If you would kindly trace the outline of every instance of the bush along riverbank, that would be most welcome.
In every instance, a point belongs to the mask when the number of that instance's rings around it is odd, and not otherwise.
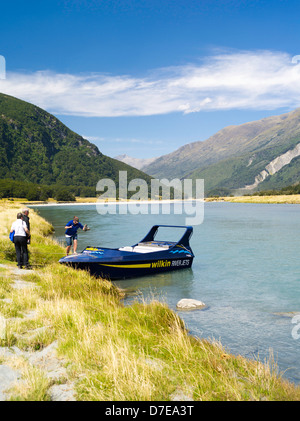
[[[229,354],[219,342],[208,342],[191,336],[179,316],[164,303],[154,300],[150,303],[136,302],[126,307],[121,303],[125,293],[109,282],[92,277],[87,273],[62,266],[56,263],[65,250],[51,238],[53,227],[31,210],[32,242],[29,247],[32,270],[20,270],[16,267],[13,243],[9,242],[8,235],[11,223],[23,205],[9,202],[1,204],[0,211],[2,223],[0,230],[0,348],[0,400],[43,401],[59,400],[116,401],[244,400],[300,400],[300,388],[280,378],[274,364],[265,364]]]

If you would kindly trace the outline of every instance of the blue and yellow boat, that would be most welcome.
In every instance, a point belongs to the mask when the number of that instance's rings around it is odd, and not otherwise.
[[[192,226],[154,225],[142,241],[132,246],[124,246],[119,248],[87,247],[79,254],[67,256],[59,260],[60,263],[69,265],[75,268],[87,270],[93,275],[104,278],[113,280],[144,276],[176,270],[190,268],[193,261],[194,255],[190,246],[189,241],[193,231]],[[178,242],[163,241],[155,241],[155,237],[158,231],[159,227],[178,228],[183,228],[186,230]]]

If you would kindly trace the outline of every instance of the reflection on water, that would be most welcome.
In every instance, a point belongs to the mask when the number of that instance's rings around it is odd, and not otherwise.
[[[148,302],[154,299],[165,302],[176,304],[177,303],[176,298],[179,294],[183,297],[188,297],[191,289],[191,286],[194,280],[193,269],[181,269],[183,270],[162,273],[154,276],[144,276],[140,278],[135,278],[117,281],[113,281],[114,284],[122,289],[126,290],[126,296],[124,300],[125,305],[132,303],[135,299],[139,299]],[[176,293],[174,296],[174,289],[176,289]]]

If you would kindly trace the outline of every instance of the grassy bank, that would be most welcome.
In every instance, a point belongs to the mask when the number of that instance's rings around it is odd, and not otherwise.
[[[6,319],[6,328],[0,339],[0,346],[36,354],[57,341],[58,345],[57,352],[63,362],[65,370],[64,379],[54,380],[47,377],[42,369],[35,367],[24,355],[15,362],[22,370],[22,377],[10,392],[10,400],[50,400],[50,387],[55,383],[73,383],[76,400],[188,400],[300,400],[300,389],[280,378],[273,363],[268,365],[229,354],[219,342],[201,340],[190,336],[181,318],[164,303],[154,300],[149,304],[139,301],[128,307],[122,305],[123,292],[113,286],[110,282],[93,278],[88,273],[61,266],[56,262],[65,249],[51,239],[52,227],[31,210],[32,240],[30,247],[30,261],[35,264],[33,272],[20,271],[19,277],[37,288],[13,289],[15,261],[13,244],[8,241],[9,227],[22,207],[19,203],[6,203],[0,205],[0,213],[2,222],[0,234],[0,316]],[[33,314],[31,318],[23,316],[28,313]],[[0,363],[5,363],[5,359],[0,357]]]
[[[233,197],[225,196],[209,197],[205,198],[205,202],[213,202],[218,201],[222,202],[245,203],[263,203],[294,204],[300,204],[300,194],[289,194],[287,195],[267,195],[237,196],[231,196]],[[63,202],[58,202],[54,199],[51,198],[46,201],[48,202],[29,202],[26,199],[17,198],[10,201],[12,203],[20,203],[18,202],[34,204],[45,203],[56,205],[55,204]],[[97,197],[76,197],[76,202],[69,202],[70,204],[75,203],[97,203]],[[0,199],[0,204],[8,202],[4,199]],[[113,199],[108,199],[108,201],[115,201],[115,199],[111,198]]]
[[[300,204],[300,197],[299,193],[294,195],[280,195],[258,196],[247,196],[225,197],[217,197],[205,198],[206,202],[216,201],[220,201],[238,203],[258,203],[281,204]]]

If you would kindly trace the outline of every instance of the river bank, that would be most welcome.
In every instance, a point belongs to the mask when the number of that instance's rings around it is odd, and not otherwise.
[[[16,373],[10,375],[14,380],[6,389],[9,393],[3,393],[4,399],[19,400],[152,400],[300,400],[300,388],[280,378],[274,365],[269,366],[228,353],[219,342],[211,342],[190,336],[181,319],[162,302],[154,301],[149,304],[138,302],[126,307],[121,303],[125,293],[107,281],[94,279],[86,273],[61,266],[56,262],[65,250],[51,238],[52,227],[34,211],[30,211],[32,230],[32,243],[30,247],[31,271],[17,271],[13,244],[8,241],[9,228],[17,213],[24,206],[20,203],[1,203],[0,212],[2,223],[0,230],[0,311],[2,321],[0,367],[7,366]],[[56,393],[60,385],[62,393]]]
[[[206,202],[210,202],[214,201],[219,202],[243,203],[251,203],[282,204],[300,204],[300,197],[299,193],[294,195],[283,195],[261,196],[245,196],[223,197],[213,197],[205,199]]]
[[[278,204],[300,204],[300,194],[295,194],[293,195],[277,195],[261,196],[257,195],[247,196],[229,196],[207,197],[204,199],[196,199],[205,202],[220,202],[243,203],[255,203]],[[76,197],[76,202],[59,202],[53,199],[50,199],[45,202],[33,201],[28,201],[22,198],[11,199],[9,202],[23,203],[24,205],[45,206],[64,205],[68,204],[77,205],[84,205],[82,204],[90,205],[98,203],[101,204],[123,204],[142,203],[146,204],[161,203],[173,203],[177,202],[174,200],[136,201],[129,201],[111,199],[100,201],[95,197]],[[0,199],[0,203],[6,203],[7,199]]]

